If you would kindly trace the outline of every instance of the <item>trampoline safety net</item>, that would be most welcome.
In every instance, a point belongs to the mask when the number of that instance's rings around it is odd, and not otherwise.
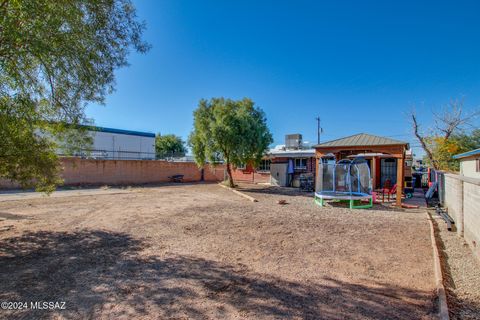
[[[364,198],[371,198],[371,185],[370,170],[366,160],[360,157],[351,160],[347,159],[336,162],[334,159],[320,159],[319,168],[317,175],[315,197],[323,199],[357,200]]]

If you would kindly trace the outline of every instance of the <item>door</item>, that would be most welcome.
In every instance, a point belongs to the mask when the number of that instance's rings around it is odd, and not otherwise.
[[[397,180],[397,159],[391,158],[387,158],[385,159],[381,159],[381,186],[383,187],[386,180],[389,179],[391,182],[392,187],[396,182]]]
[[[279,186],[283,187],[287,185],[287,171],[288,163],[271,163],[270,167],[271,177],[271,185],[275,186]]]

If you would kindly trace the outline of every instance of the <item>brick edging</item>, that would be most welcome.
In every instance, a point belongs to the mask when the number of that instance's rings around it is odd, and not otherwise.
[[[257,202],[259,201],[255,198],[245,194],[237,190],[231,188],[222,184],[223,183],[218,183],[218,185],[235,193],[253,202]]]
[[[435,237],[435,232],[433,223],[432,218],[426,210],[425,212],[427,216],[430,227],[431,243],[433,251],[434,269],[435,283],[436,287],[436,291],[439,303],[438,318],[441,320],[449,320],[449,313],[446,295],[445,288],[443,282],[443,277],[441,268],[439,251]]]

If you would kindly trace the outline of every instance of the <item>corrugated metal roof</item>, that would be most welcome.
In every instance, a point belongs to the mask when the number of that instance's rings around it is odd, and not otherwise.
[[[480,148],[478,149],[477,149],[467,152],[453,156],[454,159],[458,159],[467,157],[471,156],[480,155]]]
[[[408,143],[403,141],[393,139],[385,137],[378,136],[362,133],[358,134],[322,143],[314,146],[315,148],[322,147],[330,147],[365,146],[391,145],[408,145]]]

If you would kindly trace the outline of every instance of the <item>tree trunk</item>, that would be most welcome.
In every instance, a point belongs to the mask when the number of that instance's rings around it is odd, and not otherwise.
[[[233,180],[231,168],[231,166],[229,162],[226,163],[227,174],[228,178],[229,185],[232,189],[235,186]]]
[[[419,141],[422,147],[426,153],[434,169],[438,170],[438,166],[436,160],[435,160],[432,152],[427,145],[424,138],[419,132],[418,127],[418,123],[415,114],[411,114],[413,126],[415,136]]]

